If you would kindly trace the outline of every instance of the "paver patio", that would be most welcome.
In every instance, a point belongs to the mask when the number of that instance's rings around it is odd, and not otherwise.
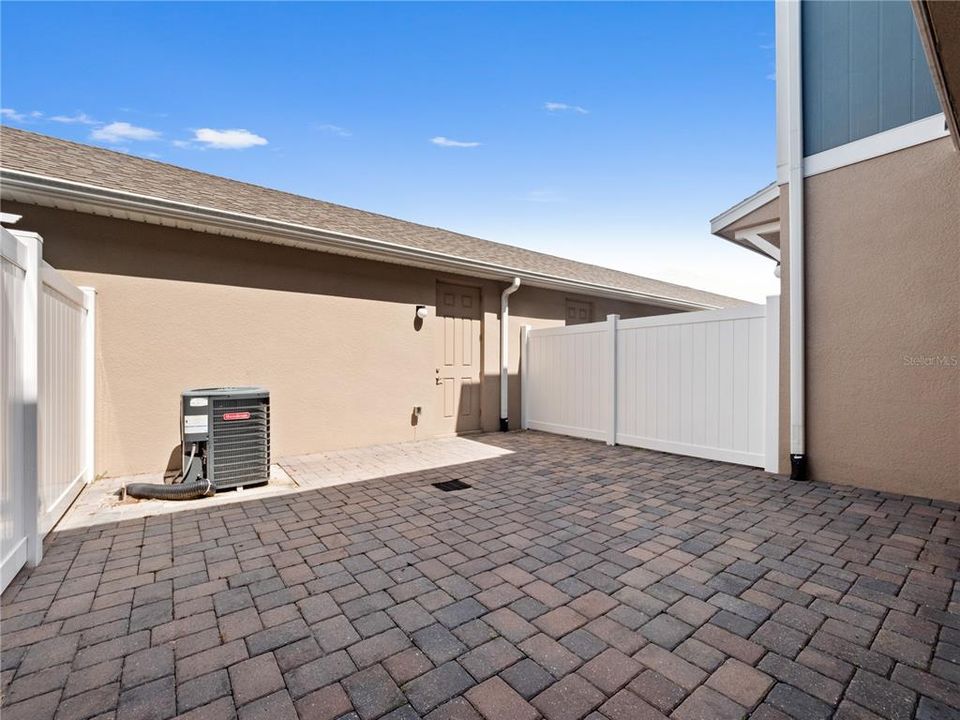
[[[949,718],[960,710],[959,506],[838,486],[790,483],[748,468],[535,433],[483,435],[478,441],[513,451],[501,457],[338,486],[53,533],[42,565],[18,578],[2,597],[2,720],[188,718],[485,718],[489,720],[695,718]],[[445,494],[431,484],[458,477],[473,488]]]

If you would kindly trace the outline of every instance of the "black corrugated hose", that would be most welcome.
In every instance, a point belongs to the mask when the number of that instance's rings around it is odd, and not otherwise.
[[[209,479],[203,479],[188,483],[183,483],[170,485],[143,483],[134,483],[124,486],[125,495],[139,499],[188,500],[212,496],[216,493],[214,487]]]
[[[188,500],[196,499],[215,495],[215,490],[210,480],[202,479],[188,483],[183,483],[182,479],[186,477],[194,461],[197,448],[197,444],[193,442],[189,460],[175,484],[163,484],[135,483],[124,486],[121,497],[128,496],[139,499]]]

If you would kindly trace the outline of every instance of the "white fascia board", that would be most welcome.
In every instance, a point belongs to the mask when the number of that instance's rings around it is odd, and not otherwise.
[[[941,113],[923,119],[854,141],[804,158],[804,176],[808,177],[895,152],[910,147],[946,137],[950,134],[945,115]]]
[[[721,231],[726,227],[779,197],[779,188],[776,183],[772,183],[725,211],[711,220],[711,233],[715,234]]]
[[[165,225],[183,226],[191,225],[200,230],[256,240],[344,254],[497,280],[510,280],[519,276],[525,284],[546,288],[680,309],[717,309],[721,305],[701,303],[566,278],[345,233],[335,232],[300,224],[275,220],[262,216],[232,212],[18,171],[0,168],[3,195],[12,199],[52,207],[69,207],[78,211],[114,216],[118,212],[141,216],[145,221]]]

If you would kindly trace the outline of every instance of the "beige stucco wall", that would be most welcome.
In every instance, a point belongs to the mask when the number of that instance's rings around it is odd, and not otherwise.
[[[439,322],[434,313],[438,280],[480,287],[483,310],[481,409],[483,429],[494,430],[499,426],[499,303],[501,283],[291,248],[6,202],[4,210],[25,216],[19,226],[40,232],[44,239],[44,258],[76,283],[97,289],[97,472],[115,475],[160,471],[168,467],[179,442],[179,394],[185,388],[224,385],[263,385],[271,391],[272,447],[274,457],[362,445],[422,439],[438,433],[435,340]],[[519,386],[516,378],[519,356],[520,324],[563,324],[565,293],[522,287],[511,299],[511,426],[519,426]],[[597,320],[616,311],[627,317],[666,311],[649,307],[587,297],[594,302]],[[431,307],[430,317],[418,328],[414,318],[417,303]],[[424,408],[417,425],[411,418],[415,404]]]
[[[960,156],[947,138],[807,178],[805,189],[807,392],[807,453],[813,479],[944,499],[960,500],[960,214]],[[944,365],[913,364],[912,358],[947,358]]]

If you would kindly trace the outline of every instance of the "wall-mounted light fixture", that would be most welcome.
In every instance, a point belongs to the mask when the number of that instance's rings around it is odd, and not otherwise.
[[[428,317],[429,313],[427,306],[423,305],[416,305],[416,317],[420,319],[424,319]]]

